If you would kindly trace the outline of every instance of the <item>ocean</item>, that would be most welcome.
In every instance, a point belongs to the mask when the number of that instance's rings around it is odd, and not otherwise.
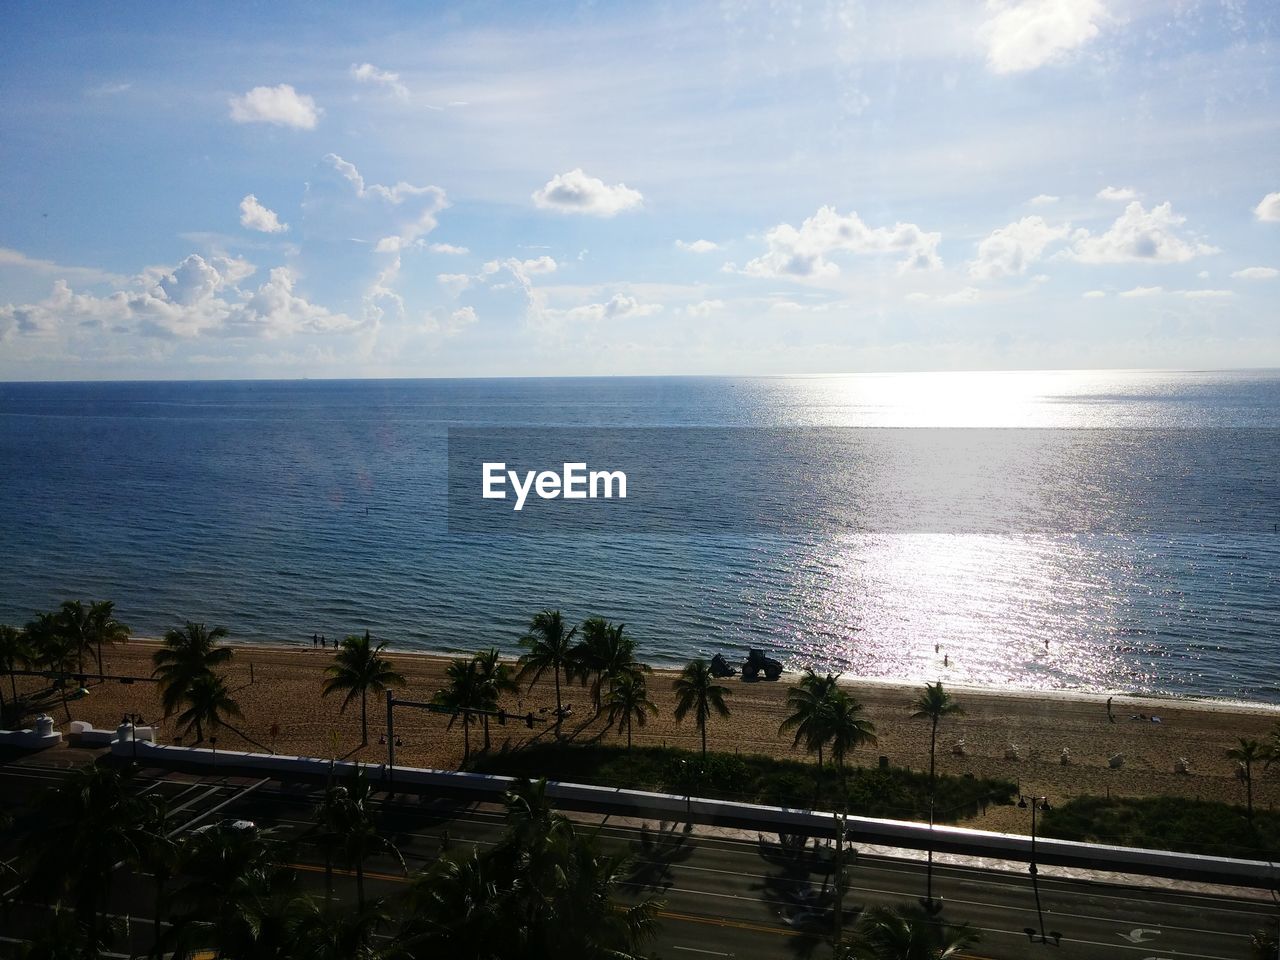
[[[574,621],[596,614],[625,623],[645,660],[661,666],[722,652],[734,661],[759,646],[790,666],[842,670],[847,678],[1280,702],[1280,371],[893,373],[835,377],[292,381],[0,384],[0,622],[20,623],[68,598],[110,599],[137,636],[156,636],[187,619],[228,627],[234,641],[309,645],[314,632],[333,637],[367,629],[396,647],[449,652],[492,646],[512,652],[531,614],[550,606]],[[593,520],[493,528],[462,523],[450,474],[451,430],[455,448],[465,434],[525,437],[525,454],[553,430],[559,448],[615,449],[635,461],[634,491]]]

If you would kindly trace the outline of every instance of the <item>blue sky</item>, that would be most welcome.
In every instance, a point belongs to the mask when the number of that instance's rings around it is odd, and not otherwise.
[[[0,67],[0,378],[29,379],[757,373],[1006,368],[1280,366],[1280,55],[1280,18],[1273,3],[999,0],[983,3],[775,3],[402,4],[174,4],[161,7],[6,3],[0,13],[7,50]]]

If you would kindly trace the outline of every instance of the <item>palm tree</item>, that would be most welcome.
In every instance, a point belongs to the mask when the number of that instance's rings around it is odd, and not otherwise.
[[[41,669],[57,675],[55,683],[68,721],[72,720],[66,694],[66,679],[76,668],[78,653],[74,638],[62,629],[59,614],[43,612],[37,614],[35,619],[26,625],[25,630],[29,645],[31,661]]]
[[[359,909],[363,910],[365,905],[364,886],[364,862],[375,853],[386,853],[395,858],[404,870],[404,860],[393,842],[380,833],[370,812],[371,786],[362,771],[343,786],[331,788],[334,795],[330,805],[329,826],[337,850],[341,852],[349,868],[354,870],[357,883],[357,900]]]
[[[304,957],[314,960],[374,960],[378,958],[399,955],[393,942],[386,951],[376,945],[380,931],[390,920],[383,901],[375,900],[358,910],[344,905],[320,904],[310,898],[295,899],[289,922],[294,946],[291,956]]]
[[[368,629],[363,636],[350,635],[345,638],[340,649],[334,656],[334,662],[326,669],[329,676],[323,687],[323,696],[346,690],[346,696],[340,708],[342,713],[356,696],[360,695],[362,745],[368,745],[367,716],[367,694],[371,690],[379,694],[392,685],[403,685],[405,680],[381,654],[387,646],[387,640],[373,644]]]
[[[1227,758],[1238,762],[1239,766],[1246,789],[1247,813],[1249,819],[1253,820],[1252,783],[1252,770],[1255,763],[1261,762],[1266,763],[1268,759],[1268,749],[1256,739],[1240,738],[1238,746],[1227,749],[1226,754]]]
[[[448,686],[437,691],[431,700],[432,704],[451,713],[449,729],[461,715],[464,734],[464,766],[469,760],[470,751],[469,738],[469,728],[472,721],[472,711],[488,709],[489,694],[482,676],[482,670],[477,657],[469,660],[455,659],[446,667],[446,677],[449,682]]]
[[[627,736],[627,748],[630,752],[632,745],[632,722],[643,727],[649,714],[657,715],[657,706],[648,698],[646,680],[642,674],[627,672],[617,677],[611,684],[605,698],[605,705],[608,709],[607,722],[609,727],[616,726],[620,734],[625,729]]]
[[[937,729],[941,719],[949,715],[962,716],[964,711],[943,688],[943,684],[940,680],[937,684],[926,683],[925,691],[913,704],[915,710],[912,715],[913,719],[929,718],[931,725],[930,760],[930,776],[931,792],[935,781],[935,762]]]
[[[79,600],[69,600],[63,602],[57,614],[59,627],[68,643],[74,646],[77,654],[77,674],[84,675],[84,655],[87,650],[92,650],[92,625],[90,619],[89,609]]]
[[[731,692],[728,688],[714,683],[709,664],[705,659],[698,658],[689,662],[673,684],[678,700],[674,715],[677,722],[682,722],[685,716],[692,710],[701,736],[702,759],[705,767],[706,755],[706,724],[713,710],[721,717],[727,717],[731,714],[723,698]]]
[[[539,680],[546,670],[552,669],[555,680],[556,708],[555,730],[558,737],[563,717],[560,679],[562,671],[571,668],[574,662],[572,640],[577,631],[576,627],[566,630],[566,626],[560,611],[544,610],[533,616],[528,632],[518,642],[529,651],[519,661],[521,668],[517,678],[522,681],[527,677],[531,677],[530,688]]]
[[[852,960],[947,960],[979,942],[980,936],[968,924],[952,925],[944,923],[941,919],[914,908],[895,910],[885,907],[870,907],[862,915],[852,935],[841,951],[841,955]]]
[[[833,692],[838,690],[836,677],[830,674],[822,676],[809,668],[797,686],[791,687],[788,692],[787,705],[792,712],[781,723],[779,733],[795,731],[793,747],[804,741],[807,750],[817,752],[819,772],[823,763],[823,748],[832,737],[832,723],[831,702]]]
[[[831,752],[843,781],[845,759],[848,752],[861,746],[878,743],[874,723],[861,716],[863,708],[858,701],[844,691],[836,689],[831,697],[829,723]]]
[[[514,694],[520,689],[511,675],[510,667],[502,661],[495,648],[478,652],[475,657],[478,679],[484,695],[485,709],[490,711],[498,709],[503,694]],[[484,748],[486,752],[490,749],[489,715],[486,713],[482,715],[484,738]]]
[[[227,718],[241,718],[243,715],[236,701],[232,699],[223,678],[213,673],[206,673],[194,679],[188,688],[185,699],[187,707],[175,720],[186,736],[194,727],[196,734],[196,743],[203,742],[206,725],[212,733],[222,726],[235,730],[233,726],[226,722]]]
[[[573,648],[571,660],[572,672],[578,676],[585,686],[589,681],[594,712],[598,714],[601,710],[606,687],[623,674],[647,672],[649,668],[636,660],[633,640],[624,634],[625,624],[612,624],[600,617],[591,617],[581,624],[582,641]]]
[[[942,717],[949,715],[962,715],[964,711],[943,688],[940,680],[935,684],[926,683],[925,691],[914,703],[915,711],[912,715],[913,719],[928,718],[931,722],[930,761],[929,780],[930,787],[929,808],[929,839],[927,855],[925,903],[928,909],[934,909],[935,903],[932,896],[933,858],[932,842],[936,791],[936,740],[938,725]]]
[[[103,675],[103,666],[102,649],[103,645],[112,645],[127,641],[132,632],[128,626],[114,619],[114,601],[105,600],[91,603],[87,615],[88,637],[94,646],[98,666],[99,676]]]
[[[16,687],[16,671],[26,666],[31,661],[31,651],[27,637],[23,631],[13,626],[5,624],[0,626],[0,669],[8,673],[10,678],[12,700],[16,702],[17,698]],[[0,696],[0,708],[4,699]]]
[[[187,621],[183,627],[169,630],[163,638],[164,646],[153,654],[153,675],[159,683],[165,718],[172,716],[187,700],[192,684],[199,678],[212,673],[214,668],[228,663],[233,657],[233,650],[217,643],[229,634],[224,627],[206,628],[204,624]]]
[[[24,839],[22,857],[28,894],[47,903],[62,903],[74,910],[77,921],[91,942],[97,942],[104,932],[102,912],[112,885],[111,878],[120,863],[138,867],[157,835],[163,835],[163,819],[157,795],[135,793],[123,775],[114,768],[92,765],[72,771],[62,783],[43,794],[31,830]]]

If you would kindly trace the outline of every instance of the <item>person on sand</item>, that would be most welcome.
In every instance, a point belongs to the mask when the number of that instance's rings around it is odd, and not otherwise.
[[[1116,723],[1112,708],[1113,697],[1108,697],[1106,703],[1107,714],[1109,722],[1113,724]]]

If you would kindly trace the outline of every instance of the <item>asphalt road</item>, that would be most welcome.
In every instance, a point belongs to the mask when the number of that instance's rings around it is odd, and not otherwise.
[[[810,841],[802,850],[782,845],[776,836],[755,841],[687,834],[679,824],[642,834],[631,826],[606,821],[597,827],[603,843],[618,850],[639,851],[641,868],[631,889],[657,893],[665,900],[656,950],[664,957],[692,960],[701,957],[780,958],[829,955],[823,940],[834,927],[832,853]],[[1041,923],[1029,875],[937,865],[934,872],[934,895],[943,898],[945,918],[971,923],[983,936],[971,956],[1015,960],[1044,954],[1066,960],[1193,958],[1200,960],[1247,960],[1249,932],[1277,920],[1277,908],[1270,902],[1102,884],[1055,877],[1051,867],[1041,872],[1038,883],[1045,932],[1062,934],[1056,945],[1033,943],[1026,930],[1039,932]],[[307,827],[317,791],[244,778],[217,781],[149,771],[140,781],[140,789],[161,791],[168,801],[173,831],[179,833],[225,818],[246,818],[288,839]],[[433,861],[443,846],[496,843],[504,828],[499,810],[424,802],[411,798],[384,805],[379,815],[412,870]],[[861,855],[849,865],[849,885],[843,901],[846,927],[852,927],[860,908],[911,903],[925,893],[922,863]],[[62,771],[29,763],[0,765],[0,794],[8,804],[31,798],[60,778]],[[122,877],[114,886],[114,910],[133,916],[138,946],[149,944],[151,890],[148,878]],[[394,897],[408,881],[396,861],[384,856],[366,863],[366,895]],[[304,883],[323,891],[323,863],[303,847],[295,866]],[[354,901],[354,881],[339,870],[335,895]]]

